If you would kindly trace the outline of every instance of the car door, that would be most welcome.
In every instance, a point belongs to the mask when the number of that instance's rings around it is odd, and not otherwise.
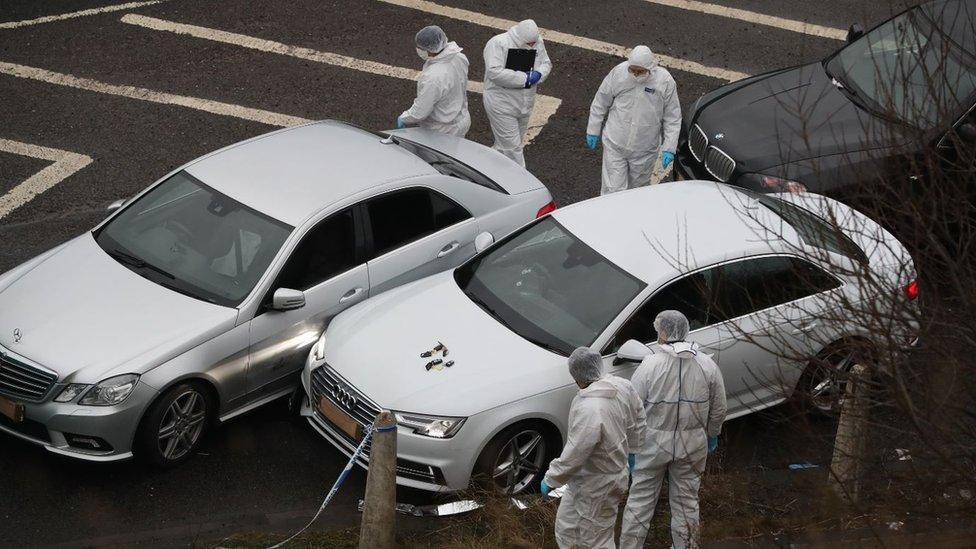
[[[391,192],[367,200],[364,204],[366,238],[369,251],[368,270],[371,296],[403,284],[459,265],[474,254],[474,239],[479,230],[477,220],[461,205],[441,193],[426,187],[412,187]]]
[[[679,310],[688,317],[690,330],[687,340],[698,343],[707,352],[714,352],[713,347],[718,341],[720,336],[717,328],[709,322],[709,303],[711,270],[704,270],[685,275],[666,284],[656,291],[638,307],[622,325],[603,349],[604,360],[608,371],[621,377],[630,378],[637,366],[635,363],[616,361],[616,353],[620,346],[628,340],[633,339],[652,346],[656,344],[658,335],[652,323],[659,312],[666,310]]]
[[[744,411],[764,407],[782,399],[791,392],[812,355],[816,353],[825,325],[821,310],[825,302],[817,296],[840,286],[839,280],[806,261],[796,257],[783,255],[772,255],[745,259],[723,264],[713,269],[710,321],[716,324],[718,339],[712,346],[717,352],[716,359],[723,373],[731,410]]]
[[[279,272],[265,299],[267,305],[276,289],[285,288],[304,291],[305,305],[299,309],[279,311],[263,306],[251,322],[249,363],[247,375],[248,394],[253,398],[272,393],[291,384],[303,366],[309,350],[329,320],[341,311],[366,298],[369,292],[369,279],[363,251],[364,238],[360,215],[357,206],[344,209],[325,218],[306,232]]]

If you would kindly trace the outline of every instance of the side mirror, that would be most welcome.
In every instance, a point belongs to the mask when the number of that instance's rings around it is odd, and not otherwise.
[[[851,43],[855,41],[864,35],[864,29],[862,25],[858,23],[854,23],[849,27],[846,38],[847,43]]]
[[[306,303],[304,292],[292,289],[284,288],[279,288],[274,292],[270,309],[278,311],[284,311],[298,309],[304,307]]]
[[[129,198],[122,198],[117,200],[116,200],[109,204],[105,209],[109,212],[113,212],[119,209],[125,205]]]
[[[976,124],[969,122],[967,122],[960,125],[956,128],[956,133],[962,141],[969,143],[976,143]]]
[[[641,363],[645,357],[651,353],[650,349],[645,345],[636,340],[631,339],[626,341],[618,350],[614,364],[626,362]]]
[[[494,242],[494,238],[492,234],[488,232],[482,232],[475,237],[474,244],[476,253],[480,253],[485,250],[489,248]]]

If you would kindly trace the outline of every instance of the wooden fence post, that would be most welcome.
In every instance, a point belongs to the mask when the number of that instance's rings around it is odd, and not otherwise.
[[[857,363],[852,367],[847,385],[839,419],[831,465],[830,486],[839,496],[851,502],[858,501],[859,479],[862,472],[866,445],[869,404],[869,385],[865,377],[868,369]]]
[[[396,514],[395,508],[396,500],[396,422],[394,416],[388,411],[383,411],[374,419],[364,506],[361,525],[359,549],[391,549],[395,548]]]

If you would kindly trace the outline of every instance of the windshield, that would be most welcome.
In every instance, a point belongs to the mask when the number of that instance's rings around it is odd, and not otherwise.
[[[96,233],[96,240],[103,250],[122,264],[153,282],[193,297],[226,306],[236,306],[249,294],[293,228],[264,215],[208,187],[185,172],[180,172],[165,181],[127,207]]]
[[[976,20],[976,1],[949,1],[932,3],[906,12],[881,25],[842,50],[827,63],[827,72],[868,108],[891,116],[924,130],[947,126],[969,107],[976,87],[976,59],[973,55]]]
[[[571,234],[552,218],[548,216],[516,233],[455,271],[455,280],[468,297],[500,322],[525,339],[551,351],[567,356],[578,346],[590,346],[629,302],[644,288],[645,284],[622,270]]]

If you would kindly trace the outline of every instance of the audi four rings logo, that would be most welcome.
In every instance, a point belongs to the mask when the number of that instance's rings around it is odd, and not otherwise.
[[[338,403],[348,410],[354,410],[358,403],[358,398],[347,388],[338,385],[331,390],[331,392],[333,397],[336,401]]]
[[[22,333],[20,329],[14,329],[13,334],[14,341],[15,343],[19,343],[21,341],[22,337]]]

